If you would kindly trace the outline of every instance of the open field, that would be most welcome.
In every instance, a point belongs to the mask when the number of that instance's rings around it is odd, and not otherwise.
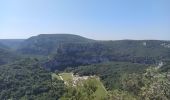
[[[59,74],[61,80],[64,80],[66,82],[74,80],[73,79],[72,73],[63,73]]]
[[[97,76],[95,77],[90,78],[94,80],[93,81],[97,84],[95,84],[97,87],[97,89],[95,93],[96,97],[95,100],[98,100],[104,97],[106,97],[107,93],[107,92],[103,84]],[[58,79],[62,80],[66,83],[69,83],[71,80],[73,83],[73,78],[74,80],[76,76],[73,75],[73,73],[61,73],[58,75],[52,75]],[[84,81],[87,81],[85,80],[81,80],[82,82],[78,82],[81,83],[82,83]]]

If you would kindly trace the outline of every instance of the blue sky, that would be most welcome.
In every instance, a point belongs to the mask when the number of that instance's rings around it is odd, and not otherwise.
[[[95,39],[108,40],[131,39],[153,39],[170,40],[170,0],[0,0],[0,38],[27,38],[39,34],[64,33],[68,33],[75,34]]]

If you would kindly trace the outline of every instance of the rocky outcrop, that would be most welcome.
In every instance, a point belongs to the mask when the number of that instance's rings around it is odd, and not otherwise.
[[[168,49],[167,48],[163,48],[152,43],[154,43],[153,41],[149,42],[147,42],[147,46],[144,46],[140,44],[144,42],[142,41],[101,41],[103,42],[85,43],[70,43],[61,45],[57,50],[56,55],[55,53],[54,57],[44,64],[45,67],[52,70],[58,69],[59,70],[63,70],[68,67],[77,67],[83,65],[87,65],[99,63],[103,62],[116,61],[131,62],[135,63],[150,64],[155,64],[162,59],[168,58],[169,57],[170,59],[170,53]]]

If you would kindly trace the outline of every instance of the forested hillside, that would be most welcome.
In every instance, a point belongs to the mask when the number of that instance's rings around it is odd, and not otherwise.
[[[148,68],[149,65],[140,64],[136,64],[127,62],[108,62],[106,63],[94,64],[86,66],[81,66],[77,68],[76,67],[73,71],[75,74],[88,76],[91,75],[96,75],[100,77],[104,84],[106,88],[110,90],[115,89],[119,89],[121,86],[121,79],[127,75],[133,73],[139,73],[139,74],[144,72],[145,69]]]
[[[9,100],[7,99],[16,100],[55,100],[59,98],[62,94],[64,91],[64,84],[62,81],[58,80],[52,80],[51,75],[51,73],[42,68],[39,64],[37,59],[29,58],[25,59],[24,59],[15,63],[2,66],[0,66],[0,100]]]
[[[48,55],[52,53],[57,51],[57,48],[63,44],[68,43],[81,43],[92,42],[95,40],[88,39],[77,35],[67,34],[40,34],[40,35],[32,37],[26,40],[22,43],[18,49],[18,51],[22,53],[23,54],[41,55]]]
[[[64,44],[58,48],[56,53],[53,58],[46,63],[45,64],[46,68],[53,69],[57,69],[62,70],[69,66],[70,67],[75,67],[81,65],[85,65],[103,62],[112,61],[123,61],[136,63],[147,64],[155,64],[164,59],[166,59],[170,58],[170,48],[169,46],[170,42],[168,41],[164,41],[144,40],[140,41],[132,40],[124,40],[120,41],[101,41],[90,43],[74,43]]]

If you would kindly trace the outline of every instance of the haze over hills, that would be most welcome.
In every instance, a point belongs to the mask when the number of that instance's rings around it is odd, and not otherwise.
[[[170,12],[170,0],[0,0],[0,100],[170,100]]]
[[[0,43],[1,43],[7,46],[12,49],[17,49],[18,47],[25,39],[0,39]]]
[[[10,63],[17,60],[19,57],[17,54],[10,50],[10,48],[6,46],[5,45],[0,43],[0,65],[1,65],[5,64]]]
[[[1,43],[0,44],[0,49],[9,49],[9,47]]]

